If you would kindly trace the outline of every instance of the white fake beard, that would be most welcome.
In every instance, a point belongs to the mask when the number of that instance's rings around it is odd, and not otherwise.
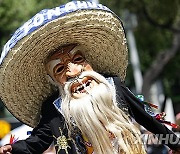
[[[93,71],[88,72],[83,72],[80,77],[88,76],[92,77],[97,80],[99,84],[92,89],[87,95],[81,98],[77,99],[72,98],[70,93],[69,87],[71,83],[67,83],[65,86],[65,96],[62,102],[62,111],[65,117],[67,123],[69,127],[70,133],[73,129],[72,121],[74,121],[76,126],[80,129],[81,133],[85,136],[92,145],[94,150],[96,154],[104,154],[115,153],[122,153],[124,152],[129,154],[132,152],[137,151],[143,153],[137,144],[133,143],[138,140],[135,138],[139,136],[138,132],[127,116],[123,112],[122,110],[118,108],[116,103],[115,96],[116,95],[115,88],[109,84],[107,80],[103,76]],[[112,133],[118,141],[118,148],[115,149],[112,144],[112,139],[110,139],[110,133]],[[124,137],[128,135],[128,138]],[[134,145],[133,147],[132,142]]]

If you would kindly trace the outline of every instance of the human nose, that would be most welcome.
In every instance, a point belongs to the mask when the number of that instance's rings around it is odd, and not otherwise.
[[[82,65],[72,63],[68,63],[68,68],[66,74],[66,76],[71,77],[75,77],[79,75],[82,71],[83,67]]]

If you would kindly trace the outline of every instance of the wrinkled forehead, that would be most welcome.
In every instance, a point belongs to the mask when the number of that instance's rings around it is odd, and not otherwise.
[[[74,44],[70,44],[72,45],[68,45],[60,47],[57,49],[52,53],[50,54],[52,55],[49,55],[46,62],[48,63],[48,62],[52,60],[59,59],[59,57],[60,57],[66,54],[72,54],[76,53],[79,49],[79,46],[78,46]]]
[[[51,74],[53,70],[56,65],[64,62],[66,58],[67,59],[68,57],[68,59],[77,53],[81,53],[81,51],[80,46],[73,44],[69,45],[66,46],[60,47],[53,52],[53,53],[49,55],[45,62],[46,71],[47,71]]]

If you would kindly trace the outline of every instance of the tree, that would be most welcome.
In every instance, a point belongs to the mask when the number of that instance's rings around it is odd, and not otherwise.
[[[148,98],[149,92],[151,86],[156,80],[161,79],[164,87],[164,91],[166,95],[172,97],[173,101],[177,103],[180,102],[180,96],[178,94],[177,89],[179,92],[180,83],[179,81],[180,77],[180,73],[177,73],[180,68],[180,55],[178,54],[180,51],[180,27],[179,29],[180,21],[180,2],[177,0],[170,1],[168,0],[124,0],[120,1],[116,0],[112,1],[105,0],[101,0],[101,3],[105,4],[113,10],[121,17],[124,10],[127,9],[132,13],[136,14],[138,21],[138,25],[134,32],[135,32],[136,41],[139,54],[140,58],[141,67],[143,75],[143,83],[142,92],[145,96],[145,98]],[[132,87],[132,73],[131,66],[129,66],[128,71],[127,81]]]

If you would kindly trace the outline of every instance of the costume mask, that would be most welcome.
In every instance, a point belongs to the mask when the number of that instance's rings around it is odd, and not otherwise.
[[[69,45],[67,46],[57,50],[53,55],[49,57],[47,62],[46,64],[46,68],[47,72],[51,77],[57,85],[65,85],[63,84],[69,80],[69,79],[77,77],[82,71],[89,71],[93,70],[90,64],[87,63],[87,62],[81,53],[80,49],[75,45]]]

